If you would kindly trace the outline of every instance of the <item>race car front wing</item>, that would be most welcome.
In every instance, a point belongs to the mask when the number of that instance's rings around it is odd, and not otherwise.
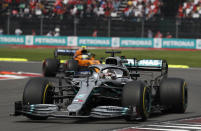
[[[92,109],[89,115],[80,115],[76,113],[67,111],[68,110],[60,110],[57,105],[53,104],[39,104],[25,105],[24,106],[22,101],[19,101],[15,102],[15,111],[13,115],[13,116],[17,116],[21,115],[26,116],[46,117],[63,118],[109,118],[120,117],[128,115],[129,109],[125,107],[111,106],[98,106]],[[137,112],[136,114],[136,119],[137,117]]]

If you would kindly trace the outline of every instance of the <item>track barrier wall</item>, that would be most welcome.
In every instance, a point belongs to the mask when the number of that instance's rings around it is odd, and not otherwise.
[[[68,47],[77,46],[98,47],[125,47],[146,48],[163,48],[184,49],[201,49],[201,39],[179,39],[171,38],[173,39],[159,38],[141,38],[111,37],[78,37],[74,36],[62,37],[40,36],[32,36],[28,35],[24,36],[8,35],[0,35],[0,46],[1,44],[8,45],[24,45],[35,46],[33,45],[42,46],[70,46]]]

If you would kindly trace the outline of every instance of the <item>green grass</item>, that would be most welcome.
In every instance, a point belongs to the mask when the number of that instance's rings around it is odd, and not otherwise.
[[[191,67],[201,67],[201,51],[184,51],[166,50],[122,50],[122,53],[118,55],[126,56],[128,58],[147,59],[165,59],[167,60],[169,64],[180,65],[187,65]],[[53,53],[54,49],[52,48],[15,48],[0,46],[0,58],[25,58],[29,60],[30,61],[41,61],[45,59],[45,58],[49,58],[53,57]],[[96,54],[96,58],[99,59],[102,57],[106,57],[110,55],[108,54],[103,53],[107,50],[104,49],[94,49],[89,51]]]

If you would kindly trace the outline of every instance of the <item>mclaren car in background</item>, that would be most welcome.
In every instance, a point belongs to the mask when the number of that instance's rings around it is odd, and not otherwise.
[[[57,73],[72,71],[75,72],[84,71],[88,69],[88,66],[96,64],[100,64],[100,62],[99,60],[95,60],[95,54],[92,54],[88,52],[89,51],[84,48],[83,48],[79,50],[71,49],[55,49],[54,54],[54,58],[48,58],[43,61],[42,70],[44,76],[47,77],[55,77]],[[67,56],[71,58],[64,63],[61,63],[60,55],[61,56]]]
[[[24,89],[23,97],[22,101],[15,102],[15,115],[23,115],[31,119],[47,119],[48,117],[65,118],[86,118],[90,117],[99,118],[124,117],[126,121],[137,120],[144,121],[148,119],[150,114],[156,111],[165,112],[184,113],[187,107],[188,99],[188,94],[187,85],[184,79],[178,78],[168,78],[168,65],[166,61],[162,60],[147,60],[125,59],[113,56],[115,52],[107,52],[113,54],[112,57],[108,57],[105,61],[105,64],[92,65],[88,67],[89,73],[84,76],[77,76],[73,73],[67,77],[55,77],[60,81],[56,84],[45,78],[33,78],[29,80]]]

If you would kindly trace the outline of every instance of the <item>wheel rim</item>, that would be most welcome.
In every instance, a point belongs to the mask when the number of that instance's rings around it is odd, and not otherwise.
[[[48,83],[45,88],[43,95],[43,102],[41,103],[46,104],[52,104],[53,103],[52,94],[52,90],[51,89],[52,87],[50,83]]]
[[[186,109],[188,100],[188,95],[187,86],[185,82],[184,83],[182,89],[182,94],[183,92],[182,97],[182,102],[184,110]]]
[[[148,117],[151,109],[151,97],[147,87],[144,88],[143,97],[143,111],[146,117]]]

